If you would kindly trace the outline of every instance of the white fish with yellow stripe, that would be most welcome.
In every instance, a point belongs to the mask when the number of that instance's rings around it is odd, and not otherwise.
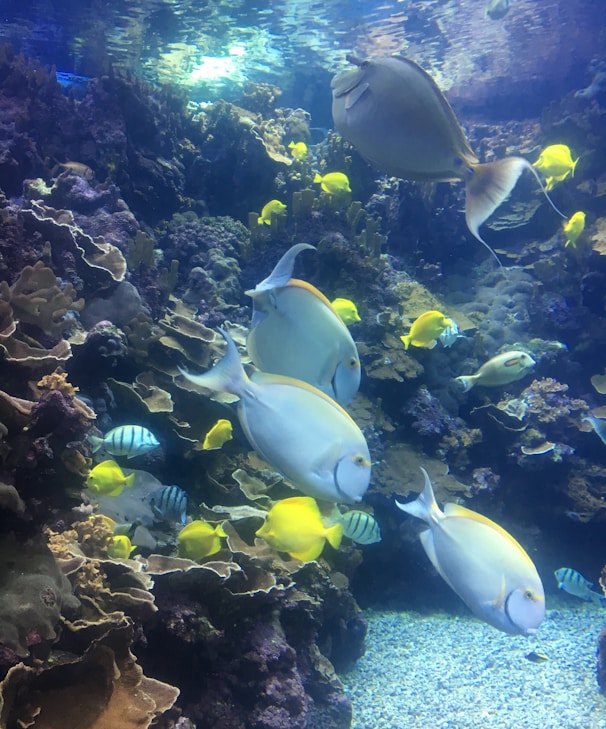
[[[507,633],[529,635],[535,634],[545,615],[545,602],[543,586],[533,562],[518,542],[499,525],[487,518],[453,502],[446,504],[443,513],[438,507],[427,472],[422,468],[425,480],[424,489],[416,500],[406,504],[396,503],[401,510],[425,521],[430,526],[420,534],[422,545],[436,570],[478,618]]]
[[[361,373],[358,351],[346,325],[328,299],[317,289],[307,282],[291,278],[296,257],[304,249],[316,250],[310,244],[298,244],[291,247],[282,257],[269,276],[247,293],[253,298],[253,315],[251,329],[247,339],[247,350],[254,364],[262,371],[300,379],[319,389],[342,405],[349,404],[359,388]]]
[[[361,500],[369,485],[371,470],[369,450],[361,430],[341,406],[317,389],[301,381],[278,375],[256,372],[249,378],[244,370],[235,344],[227,332],[220,330],[227,342],[227,353],[209,372],[196,376],[181,371],[191,382],[214,392],[228,392],[240,398],[237,407],[237,414],[247,439],[256,452],[306,495],[333,502],[353,503]]]

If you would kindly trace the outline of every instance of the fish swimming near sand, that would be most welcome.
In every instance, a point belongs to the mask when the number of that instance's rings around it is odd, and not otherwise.
[[[558,584],[558,588],[568,593],[586,601],[591,601],[603,607],[606,605],[606,597],[592,590],[595,584],[588,580],[575,570],[571,568],[560,568],[554,572]]]
[[[454,379],[465,393],[477,385],[492,386],[499,386],[512,383],[522,378],[534,368],[536,361],[528,353],[521,351],[508,351],[495,356],[482,365],[475,374],[467,376],[459,376]]]
[[[142,455],[149,452],[159,446],[160,444],[154,434],[145,427],[138,425],[123,425],[112,429],[101,438],[91,434],[90,439],[94,452],[102,448],[113,456],[125,456],[129,459]]]
[[[429,528],[420,533],[421,543],[431,562],[440,575],[478,618],[507,633],[529,635],[535,634],[545,615],[545,602],[543,586],[533,562],[518,542],[500,526],[484,516],[455,503],[447,503],[441,512],[435,499],[431,482],[426,471],[422,469],[425,481],[424,489],[415,501],[404,504],[395,501],[399,509],[426,522]]]
[[[279,375],[256,372],[249,378],[243,367],[235,344],[227,332],[219,330],[227,341],[227,353],[209,372],[196,376],[182,371],[183,375],[194,384],[215,392],[228,392],[238,397],[237,412],[240,423],[249,442],[258,454],[288,479],[304,494],[333,502],[353,503],[361,500],[369,486],[371,471],[370,454],[363,433],[344,409],[322,392],[302,381]]]
[[[295,558],[306,562],[316,560],[324,549],[327,540],[333,548],[338,549],[343,535],[343,527],[340,523],[329,526],[324,525],[318,505],[312,497],[292,497],[278,501],[267,514],[265,521],[261,528],[257,530],[256,535],[266,540],[270,546],[278,551],[287,553]]]
[[[346,325],[323,294],[308,282],[291,278],[296,257],[303,250],[316,248],[308,244],[298,244],[291,247],[281,258],[269,276],[247,293],[253,300],[253,314],[250,332],[247,338],[247,349],[252,361],[261,371],[290,377],[304,381],[317,388],[344,406],[349,404],[357,392],[360,384],[361,370],[357,347]]]
[[[543,190],[543,185],[534,167],[524,158],[514,156],[481,165],[470,147],[450,105],[432,78],[414,62],[400,56],[384,56],[361,60],[348,55],[348,60],[358,68],[340,72],[332,80],[332,112],[335,128],[370,163],[382,172],[404,179],[422,181],[464,181],[466,186],[465,218],[469,230],[491,253],[498,262],[497,256],[480,235],[479,227],[509,195],[523,171],[530,170]],[[563,217],[545,192],[548,202]]]

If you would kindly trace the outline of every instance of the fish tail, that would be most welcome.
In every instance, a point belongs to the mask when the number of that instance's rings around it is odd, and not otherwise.
[[[575,169],[580,157],[578,157],[573,163],[571,169],[571,176],[574,177]]]
[[[299,253],[304,250],[316,250],[314,245],[303,243],[294,245],[285,252],[276,265],[269,276],[258,284],[254,289],[244,292],[248,295],[253,297],[260,292],[266,291],[285,286],[292,277],[295,261]]]
[[[136,473],[132,473],[125,477],[124,482],[124,486],[129,487],[127,488],[132,488],[134,484]]]
[[[325,536],[330,545],[336,550],[338,550],[340,546],[342,540],[343,534],[343,528],[342,524],[338,523],[326,529]]]
[[[243,393],[249,381],[242,365],[236,345],[230,335],[223,328],[218,329],[227,342],[227,350],[222,359],[214,365],[212,369],[200,375],[193,375],[180,368],[180,372],[190,381],[199,386],[214,392],[227,392],[239,396]]]
[[[459,383],[462,386],[463,392],[468,392],[474,386],[477,378],[474,374],[470,376],[460,376],[455,378],[455,381]]]
[[[221,524],[218,524],[214,530],[214,534],[218,537],[224,537],[224,538],[228,537],[227,533],[224,530]]]
[[[92,446],[92,450],[95,454],[101,447],[103,445],[104,439],[99,437],[95,435],[90,435],[89,440]]]
[[[400,336],[400,338],[404,345],[405,350],[408,350],[412,337],[411,335],[402,335],[404,336]]]
[[[602,607],[606,606],[606,598],[605,596],[593,591],[591,593],[591,600],[598,605]]]
[[[424,488],[415,501],[408,503],[402,504],[396,500],[396,504],[399,509],[428,523],[436,520],[442,515],[436,501],[430,479],[425,469],[421,467],[424,477]]]
[[[316,171],[313,182],[317,184],[322,182],[322,177]]]

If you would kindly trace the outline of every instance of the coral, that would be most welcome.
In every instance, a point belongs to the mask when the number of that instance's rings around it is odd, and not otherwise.
[[[0,601],[0,644],[12,650],[19,657],[28,655],[30,646],[53,643],[57,638],[57,631],[62,613],[73,615],[80,603],[73,595],[68,581],[59,570],[51,553],[40,540],[18,542],[12,534],[4,534],[0,540],[0,552],[3,568]]]
[[[55,665],[42,663],[31,666],[20,664],[11,669],[0,686],[0,699],[6,726],[60,726],[66,729],[78,729],[83,726],[94,726],[100,729],[112,729],[119,726],[125,729],[145,729],[151,725],[158,726],[157,722],[174,704],[179,694],[176,688],[145,676],[130,649],[134,633],[132,625],[122,616],[104,624],[100,633],[91,640],[82,655],[66,654]]]

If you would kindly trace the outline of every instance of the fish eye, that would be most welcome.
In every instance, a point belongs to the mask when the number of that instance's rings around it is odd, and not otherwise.
[[[529,600],[533,600],[533,602],[536,598],[534,591],[530,589],[526,589],[524,592],[524,597]]]
[[[359,366],[359,362],[356,358],[352,356],[348,361],[348,366],[352,369],[354,369]]]
[[[368,463],[366,459],[361,455],[359,455],[354,458],[354,461],[355,465],[360,466],[364,466]]]

